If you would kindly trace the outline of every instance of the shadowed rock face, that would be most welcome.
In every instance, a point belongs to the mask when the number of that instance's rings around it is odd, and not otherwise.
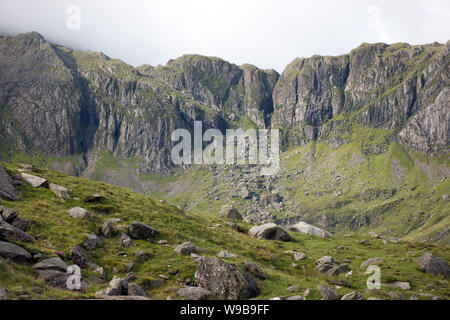
[[[0,75],[0,136],[10,150],[37,151],[50,156],[81,155],[80,162],[62,166],[61,170],[73,174],[92,175],[92,168],[100,159],[99,152],[109,151],[114,157],[123,159],[136,158],[142,161],[136,170],[140,173],[164,173],[172,168],[170,157],[172,131],[177,128],[193,128],[193,120],[203,120],[205,129],[213,127],[222,130],[235,125],[265,128],[274,127],[283,129],[282,148],[319,139],[338,139],[331,144],[343,144],[334,134],[350,123],[387,129],[401,129],[399,137],[404,144],[426,153],[448,153],[448,112],[449,44],[443,45],[436,44],[412,46],[405,44],[363,44],[348,54],[336,57],[316,57],[296,59],[280,75],[273,70],[262,70],[250,65],[237,66],[217,58],[194,55],[186,55],[171,61],[165,66],[152,67],[147,65],[136,68],[108,57],[101,53],[75,51],[49,43],[39,34],[32,32],[10,37],[0,37]]]
[[[3,167],[0,167],[0,198],[5,200],[12,201],[16,200],[16,198],[18,194],[18,192],[14,186],[11,178],[8,173],[7,173]]]
[[[199,259],[197,269],[195,275],[196,280],[199,286],[212,292],[226,299],[235,300],[240,300],[249,299],[255,297],[259,294],[259,289],[254,279],[247,273],[241,271],[234,266],[224,262],[218,258],[213,257],[211,258],[203,258]]]

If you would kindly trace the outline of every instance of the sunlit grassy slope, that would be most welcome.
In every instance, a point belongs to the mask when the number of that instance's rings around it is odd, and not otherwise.
[[[72,246],[82,244],[85,239],[84,233],[96,233],[106,219],[116,217],[123,220],[122,227],[135,220],[144,222],[159,230],[161,234],[152,242],[135,239],[136,246],[128,249],[121,248],[117,239],[108,239],[96,249],[88,251],[90,258],[105,269],[108,281],[113,277],[112,267],[117,267],[118,276],[125,276],[124,264],[135,260],[133,252],[140,250],[151,253],[151,259],[143,263],[136,263],[133,271],[137,277],[136,282],[144,286],[149,297],[153,299],[179,298],[174,289],[180,288],[180,282],[188,278],[194,279],[196,264],[190,257],[177,254],[172,250],[176,245],[189,240],[206,249],[206,256],[213,256],[223,249],[237,254],[237,259],[226,259],[229,263],[240,265],[243,260],[256,262],[268,275],[267,281],[256,280],[262,292],[257,298],[264,299],[279,296],[302,294],[305,289],[310,288],[311,294],[308,299],[320,299],[317,289],[318,283],[326,283],[328,278],[314,269],[314,261],[325,255],[331,255],[340,262],[346,259],[354,274],[348,277],[341,276],[352,285],[352,289],[342,288],[337,290],[340,295],[356,290],[362,293],[365,298],[373,296],[385,299],[392,299],[386,294],[391,291],[401,292],[406,299],[413,295],[421,299],[426,299],[416,293],[428,293],[449,299],[448,282],[442,278],[424,274],[417,270],[416,260],[426,249],[449,262],[450,252],[447,246],[439,246],[428,243],[384,243],[378,239],[356,234],[342,235],[327,239],[296,234],[292,234],[296,241],[291,243],[255,239],[247,235],[250,224],[238,223],[245,232],[241,233],[231,230],[229,224],[218,218],[216,214],[188,213],[187,217],[176,207],[129,189],[45,170],[38,175],[48,178],[51,182],[73,189],[73,199],[64,201],[56,197],[50,190],[41,188],[34,189],[25,183],[20,188],[20,198],[15,202],[1,201],[0,205],[16,209],[22,218],[32,219],[33,223],[28,232],[36,237],[37,241],[33,244],[16,243],[33,253],[43,252],[43,258],[55,256],[55,250],[64,252],[67,257]],[[45,299],[86,298],[94,297],[94,293],[108,285],[90,283],[85,293],[75,293],[46,286],[31,266],[17,264],[3,259],[0,265],[0,286],[20,296],[22,287],[31,298]],[[366,292],[366,270],[359,267],[362,262],[371,257],[382,257],[385,262],[381,265],[382,282],[409,281],[412,287],[410,291],[382,287],[378,292]],[[85,207],[94,215],[91,221],[73,219],[66,211],[75,206]],[[174,275],[162,287],[154,288],[148,285],[161,274],[168,275],[168,265],[179,270],[178,276]],[[298,268],[292,267],[293,259],[285,250],[293,250],[306,253],[308,259],[297,262]],[[83,198],[95,192],[106,197],[101,203],[93,204],[84,203]],[[17,165],[0,162],[12,174],[17,173]],[[288,293],[284,290],[291,285],[299,285],[298,292]],[[33,286],[45,289],[40,297],[33,293]],[[158,240],[168,240],[168,245],[157,244]],[[83,270],[83,276],[86,280],[90,273]],[[369,239],[366,244],[358,243],[363,239]],[[342,245],[348,250],[338,250]]]

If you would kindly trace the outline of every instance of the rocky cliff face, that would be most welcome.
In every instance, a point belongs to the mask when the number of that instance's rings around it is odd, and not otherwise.
[[[336,57],[314,57],[294,60],[281,75],[273,70],[262,70],[250,65],[236,66],[220,59],[195,55],[186,55],[168,62],[166,66],[153,67],[146,65],[136,68],[99,53],[76,51],[49,43],[35,32],[0,38],[0,114],[1,158],[9,158],[13,151],[38,152],[46,156],[64,157],[79,154],[86,166],[96,165],[102,151],[109,151],[118,159],[140,159],[141,165],[134,169],[140,173],[150,172],[161,173],[170,169],[170,133],[178,127],[191,128],[194,120],[203,120],[206,127],[224,128],[237,126],[266,128],[274,127],[283,129],[283,146],[300,145],[321,138],[336,148],[349,140],[344,136],[355,124],[392,131],[392,138],[424,153],[443,154],[448,153],[449,121],[449,45],[436,44],[416,46],[404,44],[363,44],[347,55]]]

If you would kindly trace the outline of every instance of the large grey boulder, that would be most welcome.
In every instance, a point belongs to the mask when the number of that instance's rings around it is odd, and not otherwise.
[[[315,261],[316,269],[317,270],[323,273],[324,273],[338,266],[339,266],[339,262],[335,260],[332,256],[325,256]]]
[[[39,262],[33,266],[34,269],[39,270],[54,270],[64,272],[66,272],[68,267],[66,263],[59,257],[54,257],[46,259],[45,259]]]
[[[37,269],[38,276],[43,279],[46,284],[55,287],[62,289],[68,289],[68,282],[69,278],[71,275],[70,273],[62,272],[57,270],[47,269],[39,269],[38,271]]]
[[[35,188],[42,187],[47,187],[48,185],[48,180],[44,178],[39,177],[34,175],[22,172],[21,175],[23,179],[33,187]]]
[[[70,199],[72,191],[71,190],[67,188],[53,183],[49,183],[49,188],[54,194],[63,199]]]
[[[214,293],[210,291],[203,288],[199,287],[186,286],[178,290],[177,294],[181,296],[186,300],[208,300],[214,297]]]
[[[267,223],[265,224],[253,227],[249,230],[249,235],[254,237],[256,238],[268,240],[279,240],[287,242],[288,241],[294,241],[294,239],[283,229],[274,223]]]
[[[327,231],[323,229],[316,227],[305,222],[300,222],[290,227],[289,230],[295,232],[313,236],[318,236],[326,238],[330,238],[331,234]]]
[[[323,284],[319,284],[318,287],[318,289],[320,293],[322,296],[322,300],[338,300],[339,298],[339,297],[335,290],[328,286]]]
[[[134,239],[149,240],[151,240],[156,237],[159,233],[159,231],[141,222],[139,222],[133,221],[127,228],[127,232],[130,237]]]
[[[174,250],[176,252],[183,255],[189,255],[192,253],[202,253],[206,251],[206,250],[201,247],[197,246],[192,242],[191,241],[187,241],[177,246]]]
[[[222,206],[219,212],[219,217],[223,218],[224,219],[234,220],[238,220],[242,221],[242,216],[239,212],[234,206],[230,205],[225,205],[223,206]]]
[[[417,261],[418,265],[419,265],[418,269],[423,272],[434,275],[441,275],[445,278],[448,278],[450,273],[449,267],[447,263],[439,257],[427,252],[426,251]]]
[[[69,213],[73,218],[78,219],[85,219],[83,220],[91,219],[92,217],[92,216],[86,209],[79,207],[75,207],[69,210]]]
[[[255,280],[246,272],[241,271],[234,266],[226,263],[220,259],[215,257],[210,258],[203,258],[199,259],[195,274],[195,278],[199,286],[208,290],[216,294],[225,299],[240,300],[249,299],[255,297],[259,294],[259,289]]]
[[[4,168],[0,166],[0,198],[9,201],[15,201],[17,197],[18,193],[18,192],[13,183],[13,180],[5,170]]]
[[[30,253],[26,250],[14,244],[8,242],[0,241],[0,256],[18,263],[31,263],[32,259],[32,257]]]
[[[16,240],[22,242],[27,242],[34,243],[35,241],[35,237],[26,233],[20,229],[17,228],[4,221],[3,220],[0,224],[0,239],[9,240]]]
[[[77,265],[81,268],[88,268],[92,263],[85,250],[79,246],[73,246],[70,251],[69,258]]]

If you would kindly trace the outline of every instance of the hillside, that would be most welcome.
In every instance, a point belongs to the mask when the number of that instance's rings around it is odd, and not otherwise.
[[[403,43],[391,44],[363,44],[349,53],[338,57],[318,56],[296,59],[280,74],[273,70],[262,70],[248,64],[239,66],[214,57],[184,55],[161,66],[144,65],[136,68],[98,52],[78,51],[48,42],[36,32],[0,37],[0,159],[12,162],[25,162],[53,170],[130,188],[135,191],[154,196],[195,212],[216,215],[223,204],[233,204],[241,211],[246,221],[256,223],[271,221],[286,225],[303,220],[337,233],[374,231],[387,236],[449,244],[449,204],[448,196],[450,172],[448,159],[449,133],[449,44],[410,45]],[[281,171],[270,178],[258,177],[253,167],[175,167],[170,160],[170,133],[177,128],[192,129],[194,120],[202,120],[205,128],[279,128],[281,132]]]
[[[318,290],[318,284],[327,284],[334,288],[340,297],[354,291],[361,293],[363,298],[398,299],[429,299],[436,297],[449,299],[448,280],[418,270],[417,260],[425,251],[433,253],[448,262],[450,258],[448,247],[422,242],[399,241],[374,235],[364,235],[352,233],[326,238],[289,232],[294,241],[290,242],[258,239],[249,235],[248,230],[253,226],[241,221],[237,223],[240,230],[230,228],[232,221],[220,219],[216,215],[186,212],[166,203],[122,187],[71,176],[44,169],[38,170],[29,166],[6,163],[0,163],[14,179],[18,192],[15,201],[0,200],[0,205],[17,211],[18,215],[12,223],[25,229],[27,234],[35,238],[35,242],[25,242],[13,237],[2,228],[0,234],[3,241],[14,243],[30,252],[33,257],[24,264],[14,262],[4,257],[0,257],[0,287],[5,288],[8,299],[42,299],[99,298],[94,293],[106,288],[113,276],[126,277],[131,283],[138,284],[150,299],[181,299],[178,290],[186,284],[195,285],[197,263],[190,256],[176,253],[173,248],[186,241],[191,241],[206,250],[198,254],[207,257],[216,256],[222,249],[235,254],[235,258],[222,258],[227,264],[236,265],[241,271],[243,261],[256,263],[268,277],[265,281],[252,275],[259,290],[255,298],[262,299],[302,295],[306,289],[311,289],[306,299],[318,299],[322,297]],[[57,288],[45,283],[34,265],[47,258],[59,256],[69,266],[78,256],[69,254],[73,246],[86,246],[86,232],[100,239],[90,250],[85,250],[92,266],[82,269],[82,275],[87,284],[83,292],[74,292]],[[102,227],[106,220],[112,218],[121,219],[113,227],[118,232],[131,233],[124,228],[135,220],[144,223],[160,232],[150,240],[133,239],[135,246],[123,247],[118,238],[103,238]],[[45,178],[49,182],[72,190],[70,198],[61,198],[44,186],[34,188],[19,176],[26,173]],[[351,275],[327,275],[316,269],[316,260],[324,256],[330,256],[351,269]],[[380,290],[366,290],[366,267],[359,266],[369,258],[382,258],[376,262],[372,262],[380,265],[382,286]],[[78,219],[71,216],[68,211],[74,207],[83,207],[91,214],[90,219]],[[105,281],[93,269],[94,264],[105,271]],[[301,257],[297,262],[292,251],[297,252]],[[144,253],[147,259],[137,260]],[[408,282],[411,288],[407,290],[408,285],[398,283]],[[3,212],[3,220],[8,219]]]

